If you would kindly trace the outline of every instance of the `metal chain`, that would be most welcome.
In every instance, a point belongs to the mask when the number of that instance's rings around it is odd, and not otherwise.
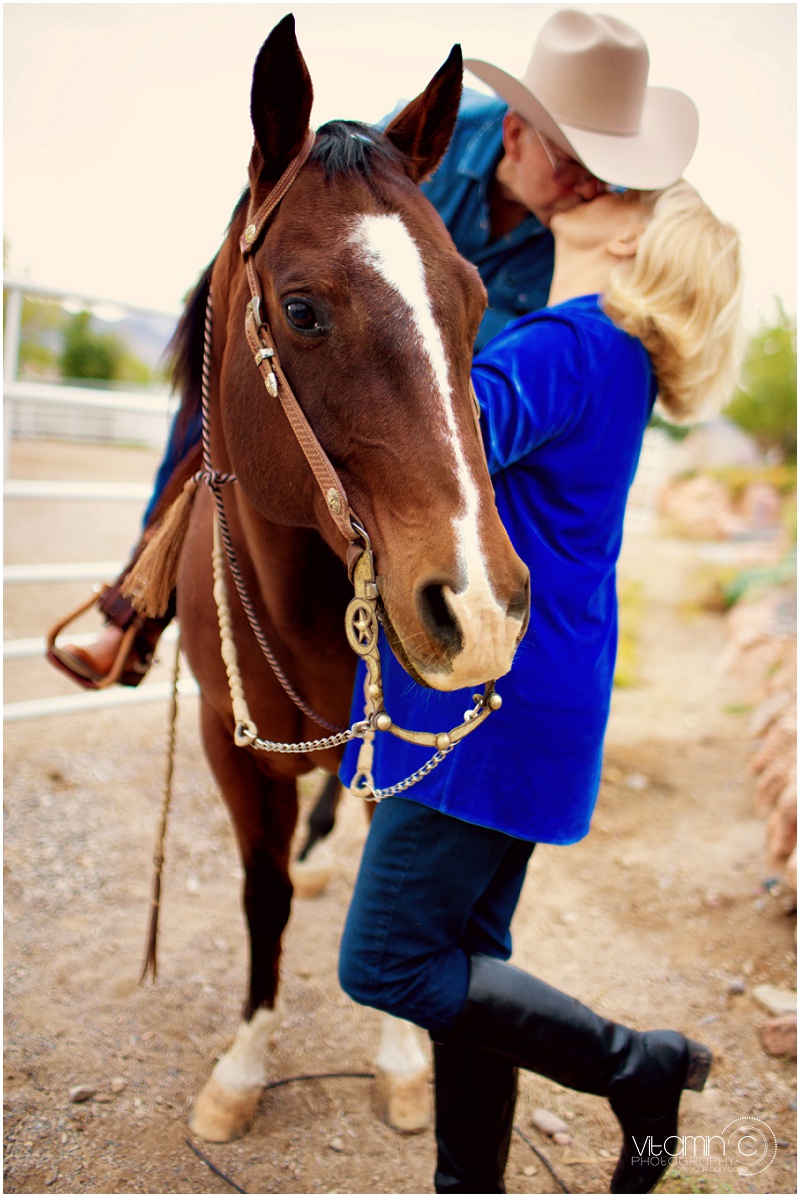
[[[369,723],[357,722],[351,728],[338,731],[335,735],[312,741],[286,743],[260,739],[246,702],[231,619],[227,588],[224,571],[224,558],[219,520],[215,520],[213,527],[213,554],[214,596],[217,608],[220,637],[221,653],[228,678],[231,701],[235,724],[234,740],[238,747],[250,746],[259,750],[280,753],[306,753],[340,746],[352,739],[363,736],[369,728]]]
[[[354,729],[360,725],[355,726],[333,736],[312,741],[304,741],[292,743],[283,743],[262,739],[255,735],[250,735],[246,730],[241,733],[241,739],[248,745],[258,750],[283,754],[295,753],[299,754],[320,751],[341,746],[358,737],[359,733]]]
[[[364,785],[352,792],[368,801],[380,801],[384,798],[398,795],[411,788],[434,770],[458,744],[453,742],[447,749],[437,751],[423,766],[403,780],[390,787],[385,787],[377,790],[370,784]]]

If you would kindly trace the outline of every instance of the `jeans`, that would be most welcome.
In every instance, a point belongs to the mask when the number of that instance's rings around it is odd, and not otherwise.
[[[469,982],[469,958],[474,952],[507,960],[511,953],[510,927],[534,844],[453,818],[408,799],[393,796],[378,803],[369,831],[343,935],[338,973],[343,990],[357,1002],[409,1020],[431,1032],[445,1029],[463,1009]]]
[[[154,481],[153,490],[142,519],[142,529],[146,528],[161,497],[165,488],[177,466],[194,446],[200,443],[202,436],[202,414],[200,410],[193,414],[187,423],[180,408],[173,418],[166,447]]]

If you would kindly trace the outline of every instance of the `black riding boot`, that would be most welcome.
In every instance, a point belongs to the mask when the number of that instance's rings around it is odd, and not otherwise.
[[[490,1052],[434,1043],[437,1163],[434,1181],[436,1193],[461,1193],[484,1194],[506,1192],[503,1179],[509,1149],[517,1091],[517,1069],[511,1061]]]
[[[585,1005],[526,973],[494,958],[473,955],[467,1002],[455,1022],[436,1038],[450,1045],[494,1051],[517,1065],[572,1089],[607,1097],[623,1129],[623,1146],[609,1190],[618,1193],[649,1193],[669,1164],[671,1155],[662,1148],[677,1133],[679,1104],[683,1088],[702,1090],[712,1062],[709,1049],[672,1031],[638,1032],[598,1016]]]

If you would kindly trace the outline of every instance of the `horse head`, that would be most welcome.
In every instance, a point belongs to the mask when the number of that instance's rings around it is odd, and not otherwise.
[[[477,270],[460,257],[439,217],[417,186],[436,167],[449,142],[461,95],[461,54],[457,46],[423,93],[393,119],[384,132],[349,122],[334,122],[319,129],[309,156],[254,245],[251,258],[263,298],[264,314],[282,370],[360,522],[370,535],[378,576],[382,618],[394,650],[410,674],[424,683],[444,691],[478,684],[508,672],[528,617],[528,575],[498,518],[470,386],[471,351],[486,299]],[[267,393],[243,332],[249,293],[238,248],[249,213],[257,211],[306,141],[313,94],[309,74],[295,38],[293,17],[287,17],[271,32],[255,63],[251,99],[254,142],[249,169],[249,191],[234,215],[228,240],[214,267],[214,380],[221,400],[211,428],[249,503],[270,522],[315,528],[343,560],[347,549],[279,403]]]

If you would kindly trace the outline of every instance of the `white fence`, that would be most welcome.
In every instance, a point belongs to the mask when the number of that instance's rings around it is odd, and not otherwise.
[[[82,308],[99,312],[129,312],[175,322],[178,313],[129,305],[96,296],[62,291],[21,279],[4,277],[5,319],[3,385],[3,500],[46,500],[135,501],[144,504],[150,495],[150,485],[139,483],[8,479],[12,438],[48,436],[68,440],[141,443],[163,448],[170,404],[167,388],[148,392],[25,381],[18,378],[24,297],[75,302]],[[167,699],[170,683],[152,683],[133,688],[114,687],[108,691],[75,693],[69,696],[4,703],[3,722]],[[122,563],[104,561],[3,566],[3,586],[98,580],[116,576]],[[3,662],[42,656],[46,647],[44,637],[3,641]],[[197,692],[193,681],[188,679],[179,686],[183,693]],[[87,643],[93,637],[76,635],[69,638],[75,643]],[[175,633],[169,629],[164,640],[174,639]]]
[[[13,437],[47,437],[66,440],[139,442],[160,448],[163,444],[165,419],[169,409],[169,394],[165,386],[140,390],[129,387],[122,389],[110,383],[95,387],[88,385],[74,386],[19,379],[19,366],[24,298],[63,301],[70,310],[88,309],[102,319],[119,319],[126,315],[154,320],[163,328],[174,327],[178,313],[127,304],[97,296],[67,292],[22,279],[4,276],[5,325],[3,381],[3,456],[4,476],[8,474],[10,443]]]

